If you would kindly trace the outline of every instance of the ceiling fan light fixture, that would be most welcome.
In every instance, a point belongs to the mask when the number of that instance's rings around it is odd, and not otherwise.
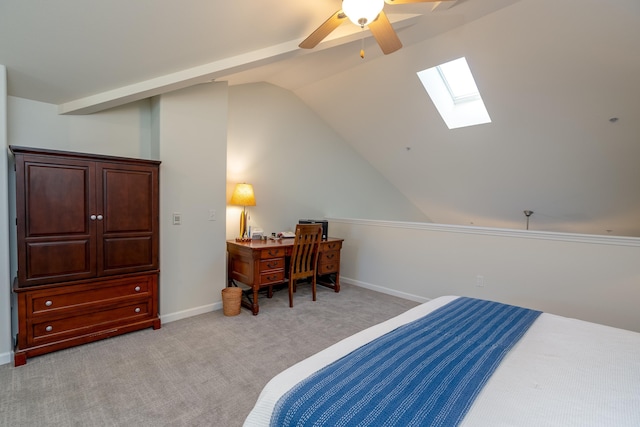
[[[350,21],[359,26],[363,27],[374,21],[383,9],[384,5],[384,0],[343,0],[342,8],[345,14],[349,19]]]

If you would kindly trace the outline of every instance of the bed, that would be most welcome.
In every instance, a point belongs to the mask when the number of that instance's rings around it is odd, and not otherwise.
[[[359,353],[365,351],[378,352],[390,348],[390,336],[400,331],[430,329],[423,326],[436,322],[445,325],[438,317],[450,312],[457,303],[456,313],[460,313],[462,304],[497,303],[454,296],[437,298],[343,340],[289,368],[276,376],[266,385],[244,423],[245,427],[278,425],[348,425],[390,425],[405,426],[413,424],[402,417],[407,407],[415,413],[423,413],[432,396],[450,389],[457,390],[444,396],[446,414],[436,405],[432,408],[436,419],[419,418],[413,425],[473,426],[640,426],[640,333],[610,327],[521,308],[517,315],[523,324],[518,331],[505,333],[514,336],[510,344],[492,343],[483,346],[488,356],[475,356],[472,368],[444,368],[447,379],[451,371],[469,371],[463,387],[443,380],[434,373],[428,385],[416,385],[416,379],[395,378],[395,390],[369,383],[348,389],[342,384],[338,387],[330,381],[339,381],[366,363],[375,353]],[[507,330],[501,326],[487,324],[496,316],[480,317],[474,305],[465,315],[478,330]],[[370,408],[348,398],[358,387],[362,388]],[[461,330],[452,334],[440,331],[438,336],[445,335],[456,345],[460,341],[480,341],[457,336],[467,333]],[[401,396],[395,401],[391,400],[386,409],[379,410],[380,402],[398,394],[397,390],[417,396],[411,399]],[[403,352],[411,359],[416,359],[416,348],[405,352],[395,349],[378,360],[385,360]],[[323,402],[325,415],[309,415],[313,408]],[[431,376],[432,366],[424,366],[417,379]],[[427,359],[436,350],[450,345],[442,343],[420,356]],[[328,384],[334,388],[322,396],[319,384]],[[408,362],[393,361],[389,364],[395,368]],[[348,365],[348,359],[359,354],[361,358]],[[336,378],[330,380],[319,377],[326,372]],[[447,328],[464,323],[457,318]],[[464,352],[476,354],[476,350],[467,347]],[[478,368],[480,358],[488,368]],[[363,378],[373,378],[371,373],[363,373]],[[437,366],[443,364],[433,357]],[[374,367],[384,364],[376,361]],[[380,390],[377,396],[372,390]]]

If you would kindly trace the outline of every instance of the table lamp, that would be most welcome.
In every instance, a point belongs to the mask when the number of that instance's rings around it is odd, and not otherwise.
[[[246,218],[247,220],[246,206],[254,206],[256,205],[254,193],[252,185],[244,183],[237,184],[231,197],[230,204],[233,205],[243,206],[243,209],[240,215],[240,238],[244,238],[246,233]]]

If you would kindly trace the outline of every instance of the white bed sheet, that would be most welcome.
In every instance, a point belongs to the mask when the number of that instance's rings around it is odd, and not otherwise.
[[[580,427],[597,426],[640,427],[640,333],[624,330],[564,317],[543,313],[507,355],[480,393],[460,425],[465,427],[536,426]],[[294,385],[322,367],[333,362],[364,344],[402,325],[417,319],[457,298],[457,295],[438,298],[418,306],[398,316],[351,336],[287,369],[273,378],[262,391],[253,409],[245,421],[244,427],[268,426],[273,408],[281,396]]]

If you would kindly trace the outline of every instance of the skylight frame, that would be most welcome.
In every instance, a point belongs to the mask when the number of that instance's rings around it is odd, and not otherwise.
[[[455,60],[417,72],[419,78],[448,128],[452,129],[489,123],[491,119],[487,111],[470,68],[464,56]],[[462,94],[455,94],[454,84],[448,81],[453,78],[444,70],[447,65],[457,61],[457,65],[465,68],[462,74],[467,74],[471,79],[470,85],[476,90],[468,91]]]
[[[471,78],[473,81],[474,90],[461,95],[456,93],[456,92],[453,88],[453,86],[450,82],[451,75],[445,71],[442,67],[443,64],[436,66],[436,68],[450,95],[452,99],[455,104],[471,101],[477,100],[481,98],[472,75]]]

